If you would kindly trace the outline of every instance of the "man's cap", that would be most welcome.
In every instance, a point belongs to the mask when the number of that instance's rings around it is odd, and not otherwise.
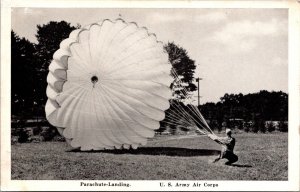
[[[226,130],[226,134],[231,133],[231,129],[227,128]]]

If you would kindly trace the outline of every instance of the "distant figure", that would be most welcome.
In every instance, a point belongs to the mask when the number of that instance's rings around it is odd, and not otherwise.
[[[232,133],[230,129],[226,129],[226,137],[219,137],[215,135],[211,134],[208,135],[211,139],[222,145],[222,147],[221,152],[219,157],[213,161],[214,163],[224,158],[228,159],[228,162],[224,163],[227,165],[231,165],[233,163],[238,161],[238,156],[234,154],[233,149],[234,151],[235,142],[235,138],[231,137]]]

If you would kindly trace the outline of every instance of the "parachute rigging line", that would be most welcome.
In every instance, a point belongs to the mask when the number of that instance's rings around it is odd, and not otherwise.
[[[171,101],[172,103],[171,107],[173,107],[173,109],[170,108],[168,111],[167,117],[162,121],[168,125],[173,125],[175,124],[179,126],[184,126],[182,127],[190,126],[192,130],[193,129],[197,129],[200,133],[207,135],[208,134],[214,134],[213,131],[212,131],[204,118],[198,108],[193,105],[189,104],[184,108],[182,103],[178,102],[176,102],[180,99],[176,100],[175,98],[175,101]],[[183,98],[188,98],[188,93],[187,89],[183,86],[181,85],[183,84],[179,76],[174,68],[172,68],[171,73],[171,74],[175,80],[174,79],[173,85],[173,89],[179,88],[179,95],[180,93],[185,97]],[[168,127],[166,125],[162,127],[164,128]],[[177,83],[178,85],[175,84]]]

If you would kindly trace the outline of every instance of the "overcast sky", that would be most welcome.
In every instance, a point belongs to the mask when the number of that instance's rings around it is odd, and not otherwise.
[[[288,14],[287,9],[65,9],[61,8],[49,9],[17,8],[12,9],[12,28],[19,36],[24,37],[33,42],[37,42],[35,36],[38,25],[46,24],[50,21],[59,21],[64,20],[74,25],[81,24],[82,26],[105,19],[114,19],[120,17],[128,22],[132,21],[137,22],[139,26],[146,26],[150,32],[156,34],[157,38],[165,43],[173,41],[188,51],[189,56],[196,62],[197,66],[195,77],[200,77],[204,79],[200,82],[201,99],[201,103],[210,102],[215,102],[226,93],[242,93],[244,94],[256,92],[260,90],[279,91],[288,92],[288,27]]]

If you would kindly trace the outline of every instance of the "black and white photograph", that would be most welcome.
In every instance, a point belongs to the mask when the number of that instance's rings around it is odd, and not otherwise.
[[[177,191],[278,190],[295,191],[299,190],[299,96],[299,57],[292,55],[299,46],[299,37],[295,39],[293,31],[300,30],[291,24],[295,19],[292,13],[299,12],[299,2],[280,4],[273,7],[203,6],[192,6],[187,2],[181,7],[175,3],[160,7],[158,1],[151,6],[147,3],[128,6],[125,0],[120,6],[103,4],[99,0],[97,6],[75,6],[65,2],[68,6],[51,5],[45,6],[26,6],[20,5],[3,8],[10,15],[9,24],[5,28],[1,25],[1,41],[7,35],[1,50],[1,115],[1,151],[6,147],[1,157],[3,190],[67,190],[128,191],[132,190]],[[290,43],[293,38],[298,41],[295,47]],[[260,181],[262,187],[250,183]],[[50,182],[60,182],[53,186]]]

